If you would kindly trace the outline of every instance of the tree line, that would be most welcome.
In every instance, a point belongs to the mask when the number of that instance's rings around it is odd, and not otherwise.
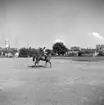
[[[89,48],[85,48],[75,47],[77,46],[72,47],[69,49],[63,44],[65,43],[59,42],[55,42],[57,43],[53,44],[52,49],[46,49],[47,54],[48,53],[51,53],[53,57],[54,56],[94,56],[92,55],[96,52],[94,51],[99,52],[98,56],[104,56],[104,51],[102,50],[93,49]],[[28,48],[22,48],[21,47],[19,56],[22,57],[29,57],[27,56],[31,57],[36,53],[40,53],[38,52],[42,53],[43,53],[43,52],[42,48],[35,49],[30,47],[31,48],[26,49]]]
[[[53,44],[52,49],[46,49],[47,54],[48,53],[51,53],[53,57],[54,56],[92,56],[92,55],[95,51],[99,52],[99,56],[104,56],[104,51],[103,50],[97,51],[99,50],[88,48],[86,48],[82,49],[84,48],[80,49],[80,48],[75,46],[70,48],[69,50],[67,47],[63,44],[65,43],[59,42],[55,42],[57,43]],[[40,47],[37,49],[29,47],[30,48],[22,47],[24,48],[20,48],[19,51],[19,57],[33,57],[33,55],[39,53],[43,53],[43,49]],[[1,47],[0,52],[0,54],[4,54],[10,52],[8,53],[12,53],[13,56],[18,50],[14,48],[10,48],[8,49],[4,48],[2,49]]]

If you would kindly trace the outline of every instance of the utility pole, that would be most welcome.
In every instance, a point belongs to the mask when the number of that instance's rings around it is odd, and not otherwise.
[[[18,50],[18,38],[17,40],[17,52]]]
[[[16,48],[17,46],[16,50],[16,54],[15,52],[17,58],[18,56],[19,58],[19,53],[18,42],[18,37],[17,40],[16,45],[17,43]]]
[[[5,45],[7,52],[7,56],[8,58],[9,48],[10,48],[9,41],[7,38],[5,41]]]
[[[27,40],[27,59],[29,57],[28,52],[29,47],[28,49],[29,45],[28,41]]]

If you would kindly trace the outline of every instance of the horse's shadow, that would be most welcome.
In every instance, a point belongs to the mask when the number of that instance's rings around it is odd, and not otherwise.
[[[46,67],[42,65],[38,65],[34,66],[36,65],[32,65],[27,67],[34,68],[46,68]]]

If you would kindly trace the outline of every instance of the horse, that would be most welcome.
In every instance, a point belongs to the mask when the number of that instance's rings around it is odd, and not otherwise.
[[[37,63],[39,67],[39,61],[42,60],[40,61],[45,61],[45,66],[46,68],[48,62],[50,65],[51,68],[51,61],[50,63],[51,58],[51,54],[45,54],[47,55],[39,54],[35,54],[33,57],[33,63],[35,60],[35,68]]]

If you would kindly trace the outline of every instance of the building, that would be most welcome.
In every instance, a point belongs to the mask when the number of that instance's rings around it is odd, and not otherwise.
[[[78,51],[69,50],[67,53],[67,56],[78,56]]]
[[[104,50],[104,45],[96,45],[96,50],[100,51],[98,50]]]
[[[81,48],[76,46],[73,47],[72,46],[70,50],[74,51],[78,51],[82,49]]]
[[[5,41],[5,47],[8,49],[10,47],[9,40],[7,38]]]

